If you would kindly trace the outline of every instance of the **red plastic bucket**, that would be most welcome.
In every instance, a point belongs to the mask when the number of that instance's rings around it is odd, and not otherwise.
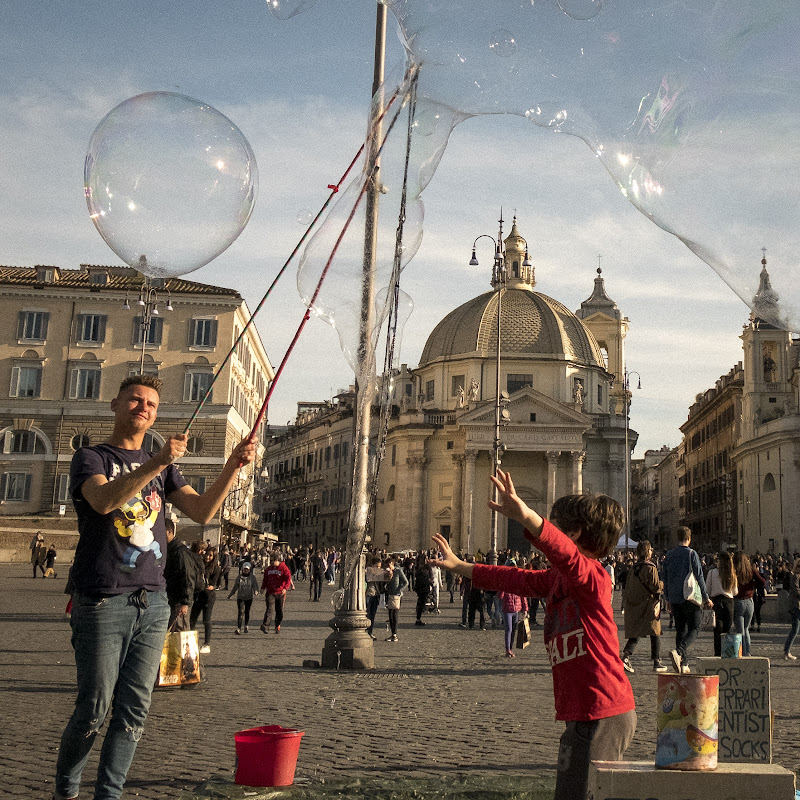
[[[270,725],[243,730],[235,734],[236,762],[235,783],[240,785],[261,787],[286,786],[293,784],[301,738],[305,733],[275,725]]]

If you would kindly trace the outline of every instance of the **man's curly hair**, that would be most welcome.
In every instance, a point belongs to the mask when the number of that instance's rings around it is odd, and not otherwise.
[[[576,494],[563,496],[555,502],[550,514],[551,522],[567,534],[581,531],[577,543],[587,551],[600,558],[607,556],[615,547],[624,524],[625,516],[621,505],[611,497],[601,494]]]

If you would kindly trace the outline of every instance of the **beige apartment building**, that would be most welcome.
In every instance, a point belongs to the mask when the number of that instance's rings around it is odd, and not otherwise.
[[[68,495],[70,461],[76,448],[104,441],[114,420],[109,405],[123,379],[141,371],[159,375],[164,384],[157,422],[147,436],[145,447],[158,448],[168,436],[183,432],[196,407],[251,315],[238,291],[177,278],[150,280],[132,268],[83,265],[78,269],[62,269],[54,266],[0,267],[0,318],[7,320],[0,332],[0,524],[8,530],[12,518],[19,520],[18,527],[59,527],[51,521],[74,515]],[[190,428],[188,452],[179,465],[191,485],[200,493],[214,479],[235,444],[250,431],[274,373],[254,325],[250,327],[214,383],[211,395]],[[214,521],[200,529],[188,521],[178,523],[184,538],[238,538],[258,527],[253,512],[253,470],[228,497]]]

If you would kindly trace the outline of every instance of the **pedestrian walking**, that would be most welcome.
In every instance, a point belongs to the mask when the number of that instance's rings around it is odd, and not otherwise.
[[[219,591],[224,582],[224,590],[229,591],[229,576],[233,564],[233,560],[228,545],[224,544],[220,549],[219,560],[219,565],[220,569],[218,583],[216,587]]]
[[[376,553],[372,553],[368,560],[365,577],[366,581],[366,588],[365,592],[366,602],[366,612],[369,622],[369,626],[367,632],[373,640],[377,638],[374,632],[374,622],[380,603],[380,597],[383,596],[386,573],[382,566],[380,556]]]
[[[235,581],[228,597],[229,600],[235,593],[237,600],[237,625],[235,631],[236,635],[249,632],[249,622],[251,605],[254,597],[258,595],[258,582],[252,571],[251,562],[242,562],[241,570]]]
[[[397,630],[402,594],[409,586],[409,582],[402,568],[398,565],[393,557],[389,557],[384,565],[386,572],[386,583],[385,587],[387,612],[389,621],[390,634],[385,641],[398,642]]]
[[[207,547],[203,554],[203,569],[199,585],[195,588],[194,603],[191,610],[190,621],[190,626],[192,630],[196,629],[197,621],[202,613],[204,635],[203,644],[200,648],[200,653],[211,653],[210,645],[212,630],[212,620],[213,610],[216,598],[217,585],[220,580],[220,568],[216,552],[213,547]]]
[[[737,580],[732,558],[730,553],[722,551],[715,558],[715,566],[711,568],[706,576],[706,589],[714,607],[714,622],[713,641],[714,655],[720,658],[722,635],[730,632],[734,618],[734,598],[738,592]]]
[[[784,659],[793,661],[798,659],[790,651],[800,629],[800,558],[795,558],[793,564],[792,571],[788,581],[789,605],[791,617],[791,627],[784,646]]]
[[[312,577],[310,591],[313,596],[312,601],[317,602],[321,600],[322,588],[323,581],[327,567],[327,564],[324,556],[320,550],[316,550],[312,558],[311,568],[312,572]]]
[[[509,567],[466,563],[457,558],[444,538],[435,533],[433,539],[444,555],[439,565],[472,579],[474,585],[522,596],[546,596],[545,641],[552,667],[556,717],[566,723],[560,742],[555,800],[577,800],[586,797],[590,762],[596,760],[619,761],[632,740],[637,726],[633,693],[618,654],[618,635],[612,607],[613,583],[600,562],[616,544],[625,517],[617,501],[602,495],[567,495],[554,503],[549,523],[517,496],[510,474],[500,470],[491,478],[498,501],[489,503],[490,508],[521,524],[533,545],[548,557],[552,568],[538,571]]]
[[[274,613],[275,633],[280,634],[281,624],[283,620],[286,595],[289,588],[293,586],[291,573],[287,565],[282,560],[279,551],[273,551],[271,558],[271,563],[264,572],[261,589],[265,596],[266,608],[260,630],[266,634]]]
[[[57,574],[55,570],[55,564],[57,557],[57,552],[54,544],[51,544],[46,553],[45,560],[45,568],[44,577],[50,577],[57,578]]]
[[[683,525],[676,531],[677,545],[666,554],[662,570],[665,593],[674,618],[675,630],[675,649],[670,653],[673,664],[677,673],[688,673],[687,653],[699,633],[701,622],[702,608],[685,596],[685,586],[690,572],[700,590],[703,605],[710,608],[713,604],[707,594],[703,573],[698,554],[689,546],[691,541],[691,530]]]
[[[167,628],[184,631],[190,629],[190,613],[194,601],[195,589],[202,577],[197,561],[189,549],[176,535],[174,522],[170,519],[166,519],[164,524],[167,544],[167,556],[164,571],[167,598],[170,608],[170,615]]]
[[[414,569],[414,590],[417,595],[416,610],[416,618],[415,625],[420,626],[424,626],[425,624],[421,617],[426,608],[431,593],[433,577],[432,574],[432,568],[428,563],[427,555],[423,552],[420,552],[417,557]]]
[[[624,619],[624,631],[627,641],[623,650],[622,659],[625,670],[631,674],[635,671],[631,661],[631,656],[639,638],[650,636],[651,656],[654,672],[667,672],[667,667],[660,660],[660,637],[661,633],[660,612],[663,584],[659,577],[657,567],[652,561],[652,545],[646,541],[640,541],[637,545],[637,562],[626,574],[623,596],[626,612]]]
[[[503,620],[504,630],[505,656],[511,658],[516,657],[513,651],[514,639],[518,623],[521,613],[527,615],[528,609],[528,604],[526,598],[509,592],[499,591],[497,594],[501,604]]]
[[[754,612],[754,604],[753,597],[757,586],[765,587],[765,581],[758,571],[753,569],[748,554],[738,550],[733,557],[733,563],[736,574],[738,590],[734,599],[734,629],[742,635],[742,653],[744,657],[749,656],[751,648],[750,627]]]
[[[110,405],[114,416],[111,434],[103,444],[78,449],[71,462],[70,492],[77,516],[79,536],[71,575],[75,590],[71,621],[78,686],[75,708],[61,739],[56,768],[54,800],[77,798],[82,774],[96,737],[110,709],[111,715],[101,751],[94,791],[96,799],[119,800],[146,719],[158,670],[170,613],[163,574],[167,546],[164,509],[167,501],[198,524],[206,524],[214,515],[244,466],[254,461],[256,442],[244,438],[233,450],[217,479],[202,496],[189,487],[173,462],[186,452],[187,434],[171,435],[156,454],[143,449],[144,436],[157,419],[161,381],[151,374],[126,377]]]
[[[40,530],[33,538],[30,546],[31,552],[31,561],[33,572],[32,578],[37,578],[37,569],[39,569],[44,577],[45,573],[45,568],[47,548],[44,543],[44,538]]]

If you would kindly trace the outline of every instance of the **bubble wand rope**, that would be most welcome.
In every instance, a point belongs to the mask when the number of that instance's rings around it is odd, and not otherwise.
[[[362,143],[358,151],[337,183],[327,185],[331,192],[312,221],[308,228],[303,234],[270,285],[226,355],[192,414],[184,429],[183,434],[187,433],[207,401],[219,376],[228,362],[274,288],[282,277],[286,270],[309,236],[319,220],[328,207],[365,149],[366,143]],[[398,87],[390,97],[380,119],[385,115],[398,96],[401,87]]]
[[[248,438],[252,441],[266,413],[273,391],[294,348],[303,330],[311,315],[311,310],[320,292],[331,265],[341,243],[369,186],[370,180],[365,180],[322,271],[320,277],[301,322],[271,382],[266,396]],[[375,157],[375,161],[377,161],[402,110],[405,103],[403,103],[392,118]],[[373,166],[371,172],[375,171]]]

